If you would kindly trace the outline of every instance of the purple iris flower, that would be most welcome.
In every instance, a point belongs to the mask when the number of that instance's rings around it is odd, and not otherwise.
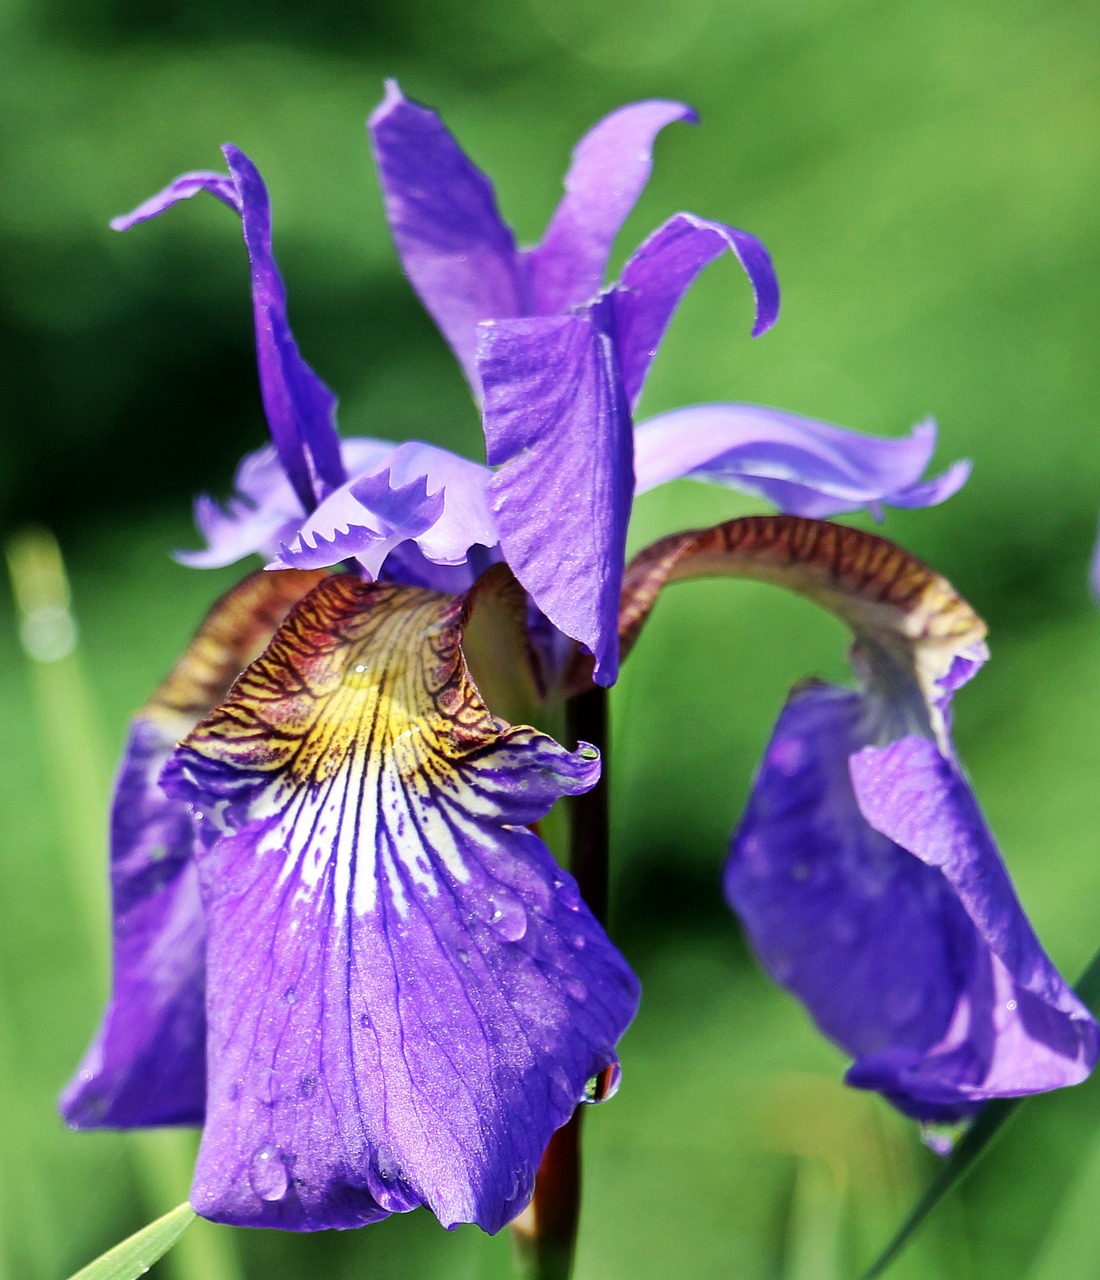
[[[175,669],[134,721],[114,800],[111,832],[114,923],[114,990],[99,1032],[62,1099],[63,1116],[76,1127],[203,1124],[192,1196],[196,1209],[216,1221],[299,1230],[356,1226],[425,1204],[447,1225],[470,1220],[493,1232],[525,1207],[545,1145],[616,1059],[616,1045],[637,1007],[639,983],[534,829],[558,798],[588,791],[600,776],[599,752],[582,742],[571,752],[535,728],[509,725],[498,713],[520,686],[537,706],[537,683],[522,636],[525,596],[503,564],[472,579],[496,542],[485,500],[486,469],[427,445],[337,440],[333,398],[302,359],[287,324],[283,286],[272,255],[267,192],[247,157],[228,147],[229,175],[191,173],[116,225],[127,226],[205,189],[240,213],[251,264],[261,387],[274,445],[242,463],[228,510],[201,501],[197,516],[210,545],[191,560],[215,565],[259,549],[287,568],[253,574],[216,604]],[[425,588],[423,578],[450,574],[455,595]],[[472,673],[468,628],[479,629],[477,684]],[[328,574],[325,565],[354,557],[354,571]]]
[[[969,469],[960,463],[936,481],[920,483],[935,437],[927,426],[907,441],[876,441],[795,416],[753,406],[713,405],[682,409],[641,425],[635,442],[632,415],[672,313],[702,268],[729,251],[744,268],[756,297],[755,336],[776,321],[780,294],[770,258],[762,243],[747,232],[688,213],[674,214],[633,252],[616,284],[603,287],[612,244],[649,178],[655,136],[669,123],[697,118],[683,103],[650,100],[621,108],[596,125],[577,145],[565,182],[565,193],[539,245],[522,250],[499,214],[491,183],[463,152],[435,112],[405,98],[393,82],[369,124],[391,230],[409,279],[452,347],[484,409],[492,507],[504,556],[549,622],[593,653],[597,683],[613,684],[618,670],[617,623],[627,527],[637,477],[639,490],[687,475],[759,493],[790,511],[819,515],[879,504],[925,505],[943,500],[963,484]]]
[[[801,999],[821,1029],[855,1058],[847,1082],[881,1092],[901,1109],[926,1122],[949,1122],[969,1115],[986,1099],[1042,1091],[1082,1081],[1096,1063],[1098,1026],[1049,961],[1028,922],[950,739],[950,703],[955,692],[976,674],[987,656],[984,623],[944,579],[886,540],[842,526],[782,517],[745,519],[702,534],[674,535],[644,552],[628,573],[623,640],[630,643],[661,585],[675,578],[718,573],[760,578],[787,586],[838,614],[852,629],[856,690],[810,681],[794,689],[771,738],[725,870],[725,892],[769,973]]]

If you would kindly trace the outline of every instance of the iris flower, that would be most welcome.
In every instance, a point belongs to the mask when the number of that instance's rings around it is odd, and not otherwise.
[[[769,258],[751,235],[679,214],[632,255],[620,284],[599,292],[610,244],[648,176],[652,139],[665,122],[689,115],[677,104],[643,103],[612,114],[579,144],[563,201],[538,249],[519,252],[497,216],[489,188],[433,114],[391,91],[371,122],[391,222],[404,264],[485,401],[488,467],[426,444],[337,437],[334,398],[301,357],[287,320],[285,292],[272,252],[268,193],[249,158],[226,146],[227,173],[188,173],[114,225],[121,230],[205,191],[240,215],[250,263],[260,383],[272,444],[243,461],[227,508],[201,498],[195,514],[207,547],[182,558],[196,565],[226,564],[258,550],[269,562],[217,602],[173,671],[132,723],[110,823],[115,946],[112,996],[99,1031],[61,1103],[74,1127],[202,1124],[192,1203],[214,1221],[302,1230],[357,1226],[424,1203],[447,1225],[469,1220],[494,1231],[524,1207],[546,1142],[615,1062],[616,1045],[637,1007],[638,982],[537,832],[537,824],[559,797],[580,795],[598,781],[600,752],[583,742],[570,751],[533,726],[566,666],[608,684],[617,669],[623,535],[635,484],[632,407],[672,309],[703,263],[731,248],[757,288],[757,332],[774,320],[777,292]],[[937,502],[963,481],[963,468],[924,484],[931,430],[896,443],[851,436],[837,428],[752,407],[704,406],[641,425],[637,453],[640,488],[683,474],[743,486],[814,514],[866,505]]]
[[[852,665],[860,686],[854,691],[810,680],[793,691],[771,738],[725,870],[725,892],[768,972],[803,1002],[821,1029],[856,1059],[846,1075],[851,1085],[879,1091],[906,1113],[931,1124],[962,1120],[988,1098],[1021,1095],[1078,1083],[1093,1069],[1098,1051],[1098,1026],[1050,962],[1027,920],[950,738],[950,706],[953,694],[975,675],[987,657],[984,623],[944,579],[885,539],[823,522],[780,518],[740,520],[703,533],[672,536],[642,554],[628,572],[623,639],[630,644],[662,584],[678,578],[718,573],[757,578],[787,586],[837,614],[853,631]]]

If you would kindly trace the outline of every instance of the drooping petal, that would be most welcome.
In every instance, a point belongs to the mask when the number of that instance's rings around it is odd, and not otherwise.
[[[985,1075],[979,1082],[966,1081],[977,1098],[1050,1089],[1084,1080],[1097,1059],[1098,1034],[1095,1022],[1052,965],[1022,911],[998,851],[970,788],[954,762],[944,758],[933,741],[910,735],[885,747],[868,746],[851,756],[851,775],[859,806],[870,825],[943,875],[997,964],[986,1013],[996,1033]]]
[[[194,827],[185,805],[164,795],[157,777],[178,742],[222,698],[241,669],[265,645],[292,604],[318,581],[319,574],[259,574],[247,578],[214,607],[174,670],[132,724],[111,814],[111,873],[114,928],[112,996],[99,1031],[60,1103],[65,1121],[77,1128],[118,1127],[202,1123],[205,1096],[204,925],[194,853]]]
[[[469,160],[435,111],[404,97],[395,81],[387,81],[385,98],[369,119],[369,130],[387,217],[402,264],[420,298],[453,349],[476,395],[480,390],[476,361],[476,324],[484,319],[520,316],[530,309],[513,234],[501,219],[490,180]]]
[[[637,249],[624,268],[619,284],[613,288],[615,328],[626,395],[631,405],[636,404],[646,376],[672,314],[701,269],[724,253],[732,252],[747,274],[755,296],[756,311],[752,334],[758,337],[774,324],[778,316],[779,286],[771,259],[763,244],[749,233],[687,213],[681,213],[668,220]]]
[[[601,289],[614,240],[649,179],[652,168],[652,150],[657,134],[672,121],[697,122],[697,114],[683,103],[654,100],[627,105],[610,114],[585,135],[574,150],[572,163],[564,181],[565,193],[540,244],[524,254],[529,276],[533,312],[546,315],[565,311],[593,300]]]
[[[338,486],[345,478],[335,426],[335,397],[302,358],[287,321],[285,289],[272,252],[270,206],[266,187],[253,163],[236,146],[223,147],[230,175],[207,172],[186,173],[130,213],[112,221],[112,227],[120,231],[154,217],[180,201],[206,191],[239,213],[250,264],[261,393],[270,431],[283,468],[303,509],[311,510],[324,493]]]
[[[891,1045],[917,1057],[928,1054],[946,1033],[959,997],[956,975],[968,965],[974,930],[942,877],[871,828],[859,811],[848,773],[848,758],[864,741],[862,701],[857,693],[821,685],[796,690],[781,715],[757,775],[746,811],[735,835],[724,877],[725,893],[769,974],[801,1000],[822,1030],[858,1060]]]
[[[689,477],[759,494],[791,514],[820,518],[863,507],[936,505],[954,494],[969,477],[969,463],[959,461],[934,480],[920,480],[935,448],[935,426],[931,421],[916,425],[907,438],[882,439],[763,406],[740,404],[704,404],[678,409],[638,424],[635,431],[636,492],[640,493],[676,478]]]
[[[357,476],[330,495],[302,525],[296,537],[282,548],[272,563],[272,567],[316,567],[335,564],[354,555],[372,577],[378,577],[385,559],[402,543],[413,542],[426,560],[439,565],[454,566],[466,564],[472,547],[495,547],[498,539],[487,496],[488,469],[445,450],[418,442],[407,442],[386,453],[377,467]]]
[[[515,320],[483,326],[479,360],[485,388],[484,424],[490,465],[499,467],[488,485],[504,557],[546,617],[561,631],[587,647],[595,657],[595,680],[610,685],[617,676],[617,617],[633,484],[631,421],[620,380],[612,341],[594,318],[595,308],[585,314]]]
[[[988,1097],[1019,1095],[1075,1083],[1086,1076],[1096,1058],[1096,1025],[1050,964],[1028,924],[967,786],[930,740],[909,738],[885,751],[866,745],[877,718],[859,694],[826,686],[797,690],[782,714],[734,841],[725,879],[727,896],[770,974],[803,1002],[822,1030],[855,1057],[848,1082],[881,1091],[906,1112],[925,1120],[951,1120],[967,1114]],[[914,837],[925,855],[894,841],[899,830]]]
[[[223,507],[206,495],[199,496],[195,505],[195,522],[207,544],[206,548],[196,551],[177,551],[174,558],[189,567],[208,568],[225,566],[251,554],[259,554],[269,559],[277,554],[281,545],[294,543],[306,518],[272,445],[245,456],[238,468],[234,483],[234,494]],[[341,453],[345,470],[354,478],[381,469],[398,448],[392,442],[365,438],[351,438],[341,441]],[[338,562],[343,556],[337,556],[330,564]]]
[[[261,659],[245,672],[226,701],[189,736],[164,774],[168,791],[200,808],[217,833],[199,855],[208,926],[209,1104],[192,1197],[196,1209],[218,1221],[302,1230],[354,1226],[426,1203],[445,1224],[472,1220],[493,1231],[524,1207],[541,1151],[583,1095],[586,1080],[608,1062],[637,1002],[637,982],[539,839],[527,829],[559,796],[589,789],[600,767],[591,747],[571,753],[531,728],[508,728],[491,716],[470,679],[461,651],[464,600],[340,575],[327,580],[295,610]],[[481,590],[500,589],[499,570]]]

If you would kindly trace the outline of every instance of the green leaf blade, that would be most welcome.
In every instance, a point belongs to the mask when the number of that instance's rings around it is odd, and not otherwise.
[[[196,1216],[190,1205],[184,1202],[138,1231],[71,1276],[69,1280],[134,1280],[143,1275],[177,1242]]]

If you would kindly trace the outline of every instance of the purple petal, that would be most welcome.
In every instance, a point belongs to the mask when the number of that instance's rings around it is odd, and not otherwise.
[[[426,1203],[445,1225],[469,1220],[495,1231],[523,1208],[548,1137],[571,1115],[590,1077],[608,1063],[637,1002],[637,982],[539,839],[526,829],[560,796],[585,791],[595,783],[599,761],[590,747],[570,753],[532,729],[502,727],[479,700],[459,651],[463,600],[341,575],[328,579],[295,611],[263,657],[245,672],[226,701],[185,742],[165,773],[165,786],[217,824],[218,838],[199,854],[209,931],[209,1079],[207,1117],[192,1196],[197,1210],[218,1221],[299,1230],[354,1226]]]
[[[868,825],[864,790],[869,788],[897,826],[906,826],[909,802],[916,803],[920,833],[952,825],[960,792],[927,793],[916,757],[865,747],[869,730],[866,701],[858,695],[822,685],[796,692],[780,718],[727,864],[726,891],[769,971],[802,1000],[823,1030],[856,1057],[848,1082],[882,1091],[901,1108],[923,1119],[942,1120],[966,1114],[985,1098],[1026,1093],[1075,1082],[1085,1076],[1096,1054],[1096,1025],[1064,985],[1037,944],[986,834],[980,872],[972,859],[970,869],[997,888],[1000,928],[991,930],[972,910],[974,896],[947,869],[913,857],[883,824]],[[861,782],[861,773],[885,757],[898,765],[892,776]],[[932,742],[919,743],[949,771]],[[998,934],[1014,938],[1013,946],[993,945]]]
[[[485,388],[484,424],[490,465],[499,467],[488,488],[505,559],[546,617],[561,631],[589,648],[596,660],[595,679],[602,684],[613,684],[618,670],[618,612],[633,484],[631,420],[619,377],[612,343],[592,314],[524,319],[483,326],[479,361]]]
[[[176,745],[223,696],[244,666],[269,639],[293,603],[319,580],[316,574],[254,574],[224,596],[213,608],[175,668],[132,725],[112,809],[110,833],[112,900],[114,926],[112,995],[99,1031],[61,1101],[62,1115],[77,1128],[202,1123],[204,1109],[206,1028],[204,1005],[205,925],[195,862],[195,829],[187,806],[162,792],[157,778]]]
[[[342,484],[345,478],[335,426],[335,397],[302,358],[287,321],[285,289],[272,252],[270,207],[267,190],[256,168],[245,154],[231,145],[222,149],[240,196],[243,233],[250,261],[261,392],[271,435],[286,473],[305,509],[310,511],[324,493]]]
[[[583,137],[575,149],[563,197],[539,246],[525,252],[535,314],[555,314],[593,300],[601,288],[613,242],[651,176],[654,138],[666,125],[676,121],[698,122],[694,111],[682,103],[653,100],[628,105],[610,114]]]
[[[61,1115],[73,1128],[129,1127],[169,1124],[202,1124],[205,1097],[204,920],[193,853],[194,833],[186,806],[165,796],[156,781],[179,736],[152,719],[137,718],[132,726],[116,788],[111,820],[111,878],[114,921],[112,995],[98,1033],[61,1099]]]
[[[370,117],[369,129],[389,224],[402,264],[420,298],[453,349],[476,395],[480,389],[476,361],[476,323],[489,318],[518,316],[529,310],[523,273],[512,232],[500,218],[491,182],[466,156],[435,112],[404,97],[395,81],[388,81],[384,100]]]
[[[706,404],[678,409],[638,424],[635,433],[635,466],[638,494],[677,478],[690,477],[761,495],[791,514],[820,518],[879,504],[906,507],[937,505],[957,491],[969,476],[969,463],[959,461],[934,480],[920,481],[935,447],[936,429],[931,421],[916,425],[907,438],[882,439],[762,406],[734,404]]]
[[[1100,538],[1099,536],[1092,557],[1090,577],[1091,581],[1092,593],[1097,603],[1100,604]]]
[[[152,219],[182,200],[191,198],[201,192],[209,193],[239,214],[241,210],[240,196],[233,179],[225,174],[208,171],[196,171],[181,175],[169,184],[161,191],[137,206],[134,210],[111,220],[110,227],[117,231],[124,231],[139,223]]]
[[[443,565],[464,565],[473,546],[493,547],[498,539],[487,501],[486,488],[489,474],[486,468],[437,447],[414,441],[392,448],[367,475],[359,475],[331,494],[302,525],[296,540],[283,547],[269,567],[318,567],[336,564],[353,555],[372,577],[377,577],[388,556],[404,542],[414,542],[426,560]]]
[[[757,306],[752,336],[762,335],[778,319],[779,287],[770,256],[760,241],[746,232],[683,212],[670,219],[644,242],[625,265],[620,282],[612,291],[623,380],[630,405],[636,404],[647,373],[673,312],[701,269],[728,250],[733,253],[748,275]]]

